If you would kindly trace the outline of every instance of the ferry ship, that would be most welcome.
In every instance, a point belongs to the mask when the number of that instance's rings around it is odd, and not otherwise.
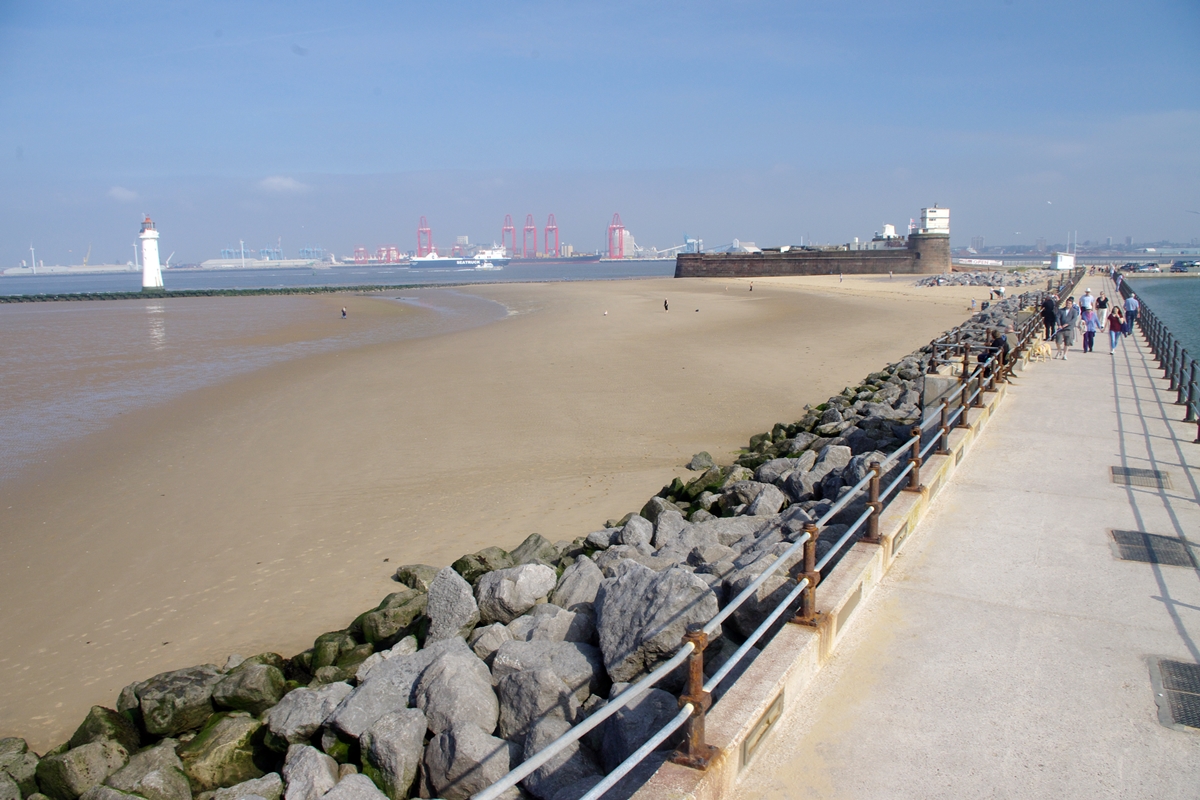
[[[482,248],[470,257],[445,257],[438,255],[435,251],[423,256],[415,256],[411,258],[410,265],[411,269],[434,268],[455,268],[496,269],[501,268],[509,263],[510,259],[502,248]]]

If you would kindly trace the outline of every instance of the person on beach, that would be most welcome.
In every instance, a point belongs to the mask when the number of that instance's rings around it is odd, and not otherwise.
[[[1140,305],[1135,295],[1132,292],[1126,299],[1124,304],[1125,318],[1125,334],[1132,334],[1133,326],[1136,321]]]
[[[1074,345],[1076,330],[1080,317],[1078,308],[1074,305],[1074,297],[1068,297],[1063,307],[1059,309],[1056,322],[1057,326],[1054,337],[1057,349],[1055,357],[1067,361],[1067,351]]]
[[[342,307],[341,312],[341,316],[343,319],[347,318],[347,309],[344,307]]]
[[[1115,350],[1118,342],[1121,336],[1124,332],[1125,322],[1123,313],[1119,307],[1114,306],[1108,311],[1107,324],[1107,329],[1110,339],[1110,355],[1115,355]]]
[[[1057,325],[1057,317],[1058,313],[1057,298],[1052,294],[1048,293],[1042,302],[1041,308],[1045,331],[1044,336],[1045,341],[1053,338]]]
[[[670,312],[669,311],[668,300],[664,298],[664,311]]]
[[[1102,327],[1102,323],[1094,308],[1090,308],[1081,311],[1081,318],[1080,325],[1083,331],[1083,353],[1094,352],[1094,341],[1096,333]]]

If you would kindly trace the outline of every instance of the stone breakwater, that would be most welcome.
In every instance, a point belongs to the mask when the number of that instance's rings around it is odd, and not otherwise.
[[[409,797],[468,798],[544,747],[675,652],[689,624],[705,622],[760,575],[883,455],[905,441],[922,416],[922,393],[932,348],[925,347],[806,411],[801,419],[755,436],[734,464],[718,465],[702,452],[688,466],[698,476],[673,481],[640,509],[572,541],[551,542],[535,533],[511,551],[494,546],[464,556],[446,568],[411,564],[396,569],[397,590],[338,630],[318,635],[312,647],[287,659],[271,652],[167,672],[124,688],[111,709],[95,705],[69,741],[38,757],[20,738],[0,739],[0,800],[398,800]],[[676,673],[524,779],[504,796],[555,800],[577,799],[674,717],[683,675]],[[795,585],[789,570],[780,570],[731,616],[706,650],[705,670],[712,675]],[[1008,299],[973,317],[960,331],[971,340],[1016,314],[1017,299]],[[861,495],[821,531],[817,553],[824,554],[865,507]],[[713,694],[717,701],[748,663],[732,670]]]
[[[1058,281],[1062,274],[1055,270],[1032,269],[1022,271],[947,273],[922,278],[916,282],[916,286],[935,286],[939,285],[962,286],[998,287],[1037,286],[1044,285],[1049,280]]]

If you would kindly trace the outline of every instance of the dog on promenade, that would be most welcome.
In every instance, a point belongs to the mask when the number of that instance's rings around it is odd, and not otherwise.
[[[1031,351],[1030,362],[1048,362],[1052,353],[1050,345],[1046,342],[1039,338],[1034,344]]]

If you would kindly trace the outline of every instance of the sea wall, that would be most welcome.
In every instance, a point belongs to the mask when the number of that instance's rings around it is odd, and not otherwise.
[[[771,250],[758,253],[685,253],[677,255],[675,277],[757,277],[799,275],[856,274],[930,274],[951,272],[949,236],[933,234],[914,234],[909,236],[906,247],[881,250],[841,250],[806,248],[795,248],[784,251]]]
[[[693,477],[678,478],[633,512],[569,541],[551,542],[534,533],[511,551],[492,546],[442,567],[415,564],[396,569],[397,591],[292,657],[269,653],[180,669],[126,686],[110,707],[95,706],[69,741],[38,757],[18,738],[0,740],[0,796],[58,800],[230,800],[251,797],[344,800],[400,800],[409,796],[465,798],[483,789],[589,715],[676,651],[689,624],[705,622],[748,586],[882,454],[899,445],[920,418],[931,349],[928,345],[806,411],[800,419],[754,436],[734,464],[718,465],[701,452],[688,465]],[[682,675],[676,673],[520,782],[524,792],[537,798],[578,797],[677,714]],[[769,580],[729,618],[708,644],[704,666],[711,676],[797,583],[788,569]],[[816,552],[822,556],[866,507],[860,498],[821,530]],[[976,331],[1015,315],[1016,299],[1001,302],[971,320]],[[712,693],[718,702],[753,661],[757,648]]]

